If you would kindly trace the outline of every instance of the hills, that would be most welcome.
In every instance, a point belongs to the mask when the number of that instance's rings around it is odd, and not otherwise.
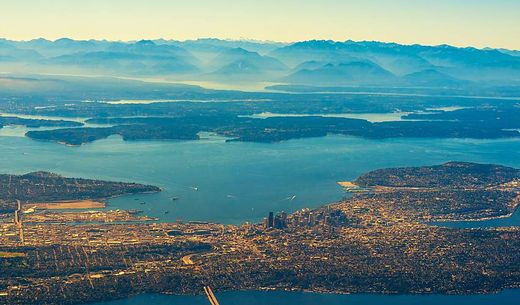
[[[96,40],[75,40],[64,38],[53,41],[38,39],[27,41],[16,41],[0,39],[0,64],[3,72],[22,73],[43,73],[145,77],[158,77],[183,81],[205,81],[234,82],[238,80],[253,82],[268,82],[293,85],[347,86],[403,86],[407,87],[426,86],[445,88],[484,83],[499,86],[518,86],[520,82],[520,57],[517,50],[461,48],[445,45],[436,46],[404,45],[394,43],[316,40],[306,41],[289,44],[273,42],[239,41],[208,39],[181,41],[159,39],[127,42]]]
[[[272,57],[260,55],[259,53],[246,50],[242,48],[234,48],[221,53],[215,57],[208,66],[217,69],[213,72],[209,76],[219,79],[235,78],[252,77],[257,79],[262,76],[268,78],[274,73],[282,73],[288,70],[288,67],[277,59]]]
[[[155,192],[161,191],[161,189],[155,186],[134,183],[116,182],[87,179],[77,178],[68,178],[51,172],[38,171],[20,175],[0,174],[0,213],[13,212],[16,208],[16,201],[19,200],[23,203],[52,202],[91,199],[99,200],[129,194],[133,194]]]
[[[305,84],[312,84],[323,85],[332,84],[361,85],[390,84],[397,83],[398,81],[396,76],[373,62],[365,61],[350,61],[352,62],[328,63],[314,69],[304,69],[298,70],[284,79],[286,81],[290,83]]]

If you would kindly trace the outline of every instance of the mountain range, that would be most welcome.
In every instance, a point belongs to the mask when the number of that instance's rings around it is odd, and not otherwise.
[[[128,42],[97,40],[76,40],[64,38],[53,41],[40,38],[28,41],[16,41],[0,39],[0,72],[23,73],[48,73],[78,75],[95,75],[137,77],[159,77],[178,81],[263,82],[292,85],[323,86],[383,86],[426,87],[457,87],[473,84],[493,84],[499,86],[520,85],[520,52],[515,50],[462,48],[446,45],[433,46],[405,45],[395,43],[315,40],[290,43],[205,39],[182,41],[158,39]]]

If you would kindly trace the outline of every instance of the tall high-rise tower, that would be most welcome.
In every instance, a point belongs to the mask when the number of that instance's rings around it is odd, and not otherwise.
[[[274,226],[274,212],[269,212],[268,221],[268,228],[273,228]]]

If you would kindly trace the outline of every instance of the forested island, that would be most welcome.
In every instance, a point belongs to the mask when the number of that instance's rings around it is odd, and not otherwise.
[[[240,116],[224,112],[214,113],[189,114],[175,117],[101,118],[87,120],[88,123],[111,125],[111,127],[89,128],[73,128],[38,131],[28,131],[27,136],[33,139],[54,141],[67,144],[78,145],[95,141],[113,135],[120,135],[125,140],[152,140],[157,139],[180,140],[198,140],[198,132],[213,132],[226,137],[231,141],[264,142],[275,142],[299,138],[320,137],[330,134],[337,134],[376,139],[410,137],[423,138],[465,138],[488,139],[520,137],[520,124],[518,107],[496,107],[489,109],[463,109],[450,112],[439,111],[431,114],[418,114],[406,116],[404,121],[375,122],[359,119],[318,116],[302,116],[270,117],[264,119]]]
[[[464,138],[487,139],[511,138],[520,136],[520,115],[517,97],[507,97],[479,96],[477,92],[456,92],[447,96],[444,89],[430,88],[427,93],[402,92],[397,89],[388,91],[386,87],[352,88],[350,94],[334,90],[319,93],[303,91],[291,94],[276,92],[248,92],[228,90],[210,90],[195,86],[158,84],[116,79],[86,79],[69,77],[65,82],[69,90],[54,97],[54,91],[38,92],[40,99],[22,99],[18,96],[1,96],[0,111],[14,113],[8,117],[0,117],[0,125],[21,125],[36,128],[26,133],[29,138],[73,145],[88,143],[114,135],[119,135],[125,140],[197,140],[199,132],[211,132],[227,137],[229,141],[272,142],[336,134],[374,139],[399,138]],[[394,121],[383,121],[363,119],[362,115],[394,115]],[[17,118],[15,114],[57,118],[61,120],[32,120]],[[66,118],[88,117],[87,123],[70,121]],[[268,113],[276,117],[261,118],[257,115]],[[31,81],[46,83],[46,78],[38,78]],[[36,127],[54,127],[39,131]]]
[[[37,119],[29,119],[21,118],[14,116],[0,116],[0,129],[4,126],[11,126],[16,125],[28,127],[32,128],[47,127],[79,127],[84,125],[83,123],[74,121],[62,120]]]

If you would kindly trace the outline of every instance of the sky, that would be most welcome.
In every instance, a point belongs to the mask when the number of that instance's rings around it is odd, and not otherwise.
[[[429,45],[448,44],[459,46],[498,47],[520,50],[520,0],[299,0],[91,0],[0,0],[0,37],[17,40],[27,40],[40,37],[51,39],[66,37],[77,39],[133,40],[162,38],[182,40],[211,37],[226,39],[246,39],[291,42],[313,39],[352,40],[371,40],[409,44],[417,43]]]

